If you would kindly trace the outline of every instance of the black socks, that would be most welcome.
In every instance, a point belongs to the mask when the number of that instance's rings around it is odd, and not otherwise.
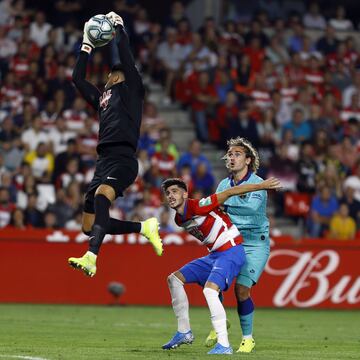
[[[95,196],[94,202],[95,214],[95,219],[89,239],[89,251],[97,255],[98,253],[104,237],[106,233],[106,229],[109,223],[110,218],[109,215],[109,209],[111,205],[111,201],[104,195],[100,194]]]
[[[111,205],[111,201],[104,195],[100,194],[95,196],[94,202],[95,214],[95,220],[92,229],[91,233],[89,235],[89,251],[97,255],[106,234],[117,234],[140,233],[141,229],[141,223],[139,222],[124,221],[110,218],[109,214],[109,210]]]

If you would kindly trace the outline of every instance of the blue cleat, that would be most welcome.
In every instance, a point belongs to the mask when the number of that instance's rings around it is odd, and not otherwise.
[[[233,354],[233,350],[231,346],[227,347],[222,346],[221,344],[217,343],[214,348],[207,353],[208,354],[215,355],[219,354],[218,355],[224,354],[229,355]]]
[[[191,330],[189,332],[183,333],[177,331],[176,333],[170,341],[162,346],[162,349],[167,350],[174,349],[178,347],[183,344],[192,344],[194,337]]]

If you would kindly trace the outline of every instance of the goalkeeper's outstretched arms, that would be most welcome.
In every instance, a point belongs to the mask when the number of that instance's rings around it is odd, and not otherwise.
[[[120,16],[113,12],[111,12],[105,15],[112,23],[116,30],[116,34],[115,39],[116,43],[119,53],[120,60],[125,77],[125,81],[131,91],[132,90],[139,91],[142,95],[144,92],[144,88],[141,76],[138,71],[135,65],[135,61],[132,53],[130,49],[129,39],[124,26],[123,20]]]
[[[83,40],[80,53],[77,60],[74,70],[73,69],[72,79],[76,87],[87,102],[97,111],[99,107],[99,99],[101,94],[97,87],[92,84],[86,80],[86,71],[88,59],[91,52],[95,47],[88,38],[86,28],[88,23],[85,23],[84,29]]]
[[[245,184],[232,187],[216,194],[217,198],[219,204],[223,204],[226,200],[232,196],[241,195],[250,192],[258,191],[263,190],[280,189],[281,185],[280,181],[276,178],[271,177],[271,178],[256,184]]]

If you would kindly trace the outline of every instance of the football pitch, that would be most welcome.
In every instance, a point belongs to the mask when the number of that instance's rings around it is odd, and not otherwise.
[[[1,304],[0,309],[0,359],[57,360],[89,360],[168,359],[185,359],[189,360],[208,359],[207,350],[202,344],[210,327],[209,313],[206,308],[191,308],[191,316],[192,329],[196,339],[191,346],[185,345],[175,350],[167,351],[161,350],[161,345],[169,340],[176,329],[174,316],[170,307],[96,306],[34,305]],[[255,324],[256,353],[246,355],[234,353],[233,357],[247,359],[262,359],[267,360],[290,359],[360,359],[360,313],[355,311],[274,310],[265,309],[257,309]],[[235,308],[227,308],[228,316],[232,324],[230,331],[230,341],[235,350],[239,344],[240,332]]]

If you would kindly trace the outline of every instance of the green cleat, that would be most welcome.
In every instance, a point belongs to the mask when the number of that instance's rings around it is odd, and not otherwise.
[[[155,251],[158,256],[161,256],[163,252],[163,246],[161,238],[160,239],[158,228],[159,230],[159,224],[156,218],[150,218],[143,222],[143,224],[142,235],[143,235],[147,238],[154,248]]]
[[[215,330],[213,329],[212,329],[206,339],[204,344],[205,344],[206,347],[212,347],[216,345],[217,341],[217,335]],[[227,329],[229,329],[231,325],[228,319],[227,321]]]
[[[238,350],[235,352],[240,353],[251,353],[255,347],[255,340],[252,338],[245,339],[243,338]]]
[[[92,277],[96,274],[96,256],[93,254],[89,252],[88,251],[85,255],[80,258],[69,257],[68,261],[69,265],[76,269],[79,269],[83,271],[85,275]]]

